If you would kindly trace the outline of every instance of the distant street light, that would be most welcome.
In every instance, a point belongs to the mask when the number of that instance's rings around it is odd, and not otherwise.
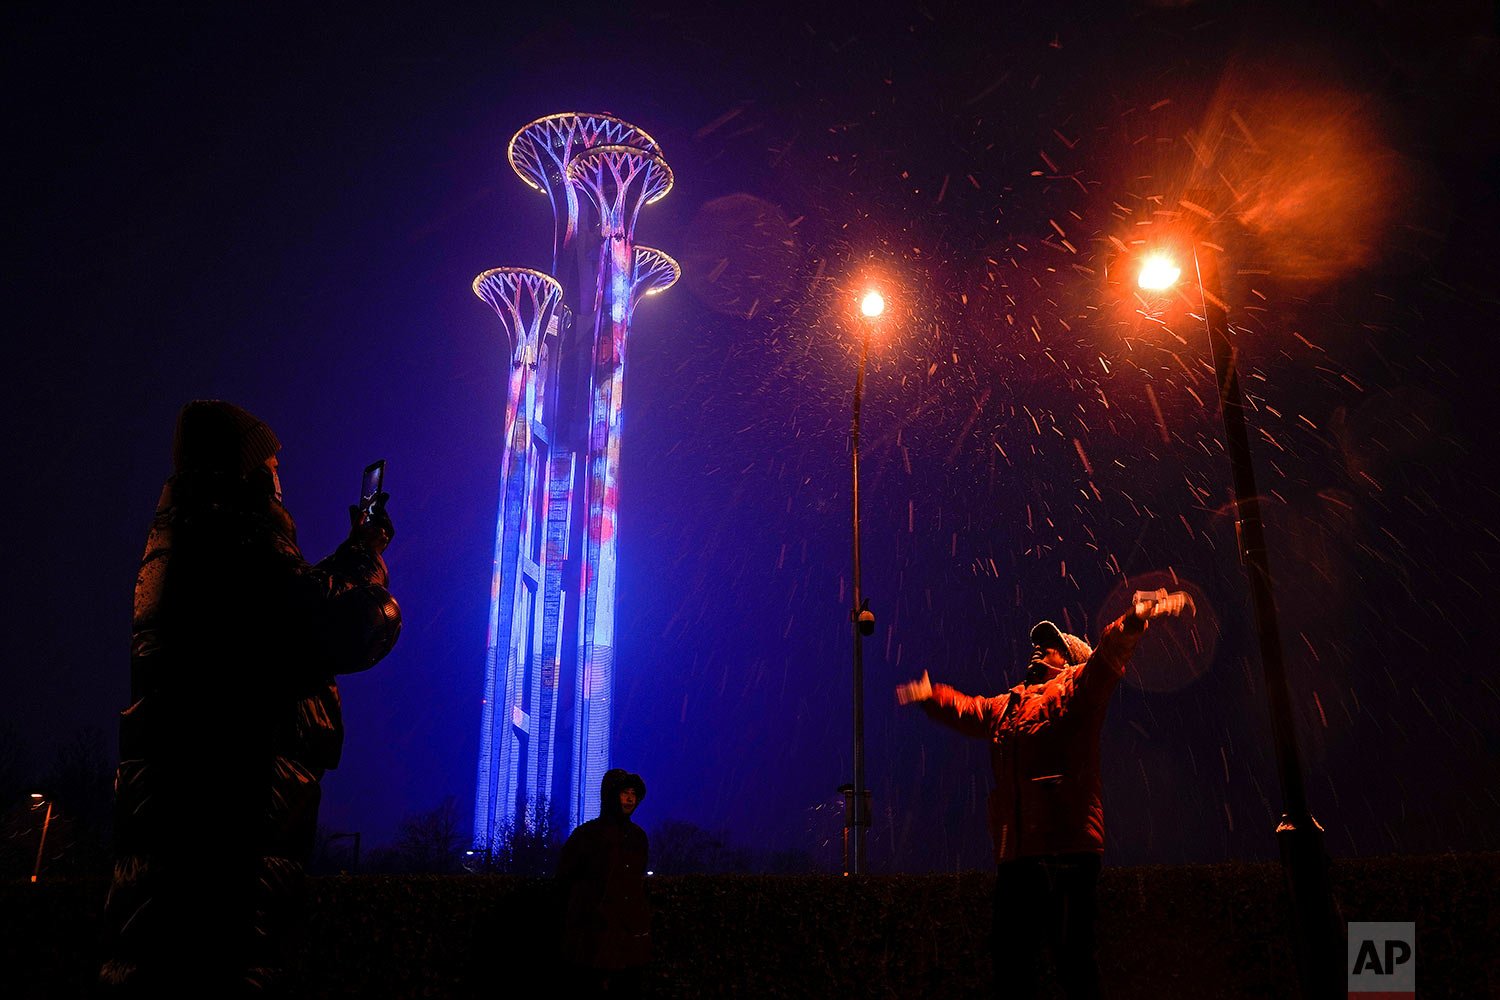
[[[44,805],[46,810],[40,836],[34,868],[30,881],[35,884],[38,880],[46,839],[52,813],[52,802],[46,799],[42,793],[31,793],[32,802],[31,806],[32,810],[40,808]]]
[[[361,832],[336,832],[329,835],[327,841],[329,845],[336,841],[343,839],[352,839],[353,843],[352,852],[352,864],[349,872],[358,875],[360,864]]]
[[[1230,338],[1227,309],[1216,258],[1219,247],[1199,242],[1192,249],[1193,270],[1213,357],[1237,514],[1236,532],[1240,558],[1248,577],[1266,686],[1283,808],[1276,834],[1292,900],[1304,995],[1309,997],[1331,995],[1339,990],[1340,922],[1332,892],[1322,828],[1309,811],[1290,697],[1260,508],[1238,376],[1238,353]],[[1144,291],[1161,292],[1171,288],[1181,274],[1181,266],[1167,254],[1153,254],[1143,258],[1137,282]],[[1200,196],[1184,204],[1196,209],[1208,200]]]
[[[852,605],[850,616],[853,640],[852,688],[853,692],[853,768],[852,807],[845,810],[846,841],[853,840],[852,860],[846,848],[846,874],[862,874],[866,868],[865,831],[871,824],[865,772],[863,718],[863,679],[862,646],[864,637],[873,633],[875,618],[862,594],[861,571],[859,478],[859,450],[862,395],[872,325],[885,311],[885,298],[878,289],[868,289],[860,300],[860,312],[865,321],[860,328],[860,353],[856,376],[852,420]]]

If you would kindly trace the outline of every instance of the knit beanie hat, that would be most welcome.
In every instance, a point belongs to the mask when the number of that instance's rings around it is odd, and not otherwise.
[[[185,405],[178,416],[173,451],[175,472],[202,471],[226,473],[243,477],[262,465],[280,449],[279,440],[265,423],[242,408],[221,400],[194,400]]]
[[[1066,660],[1071,664],[1084,663],[1094,652],[1087,642],[1076,636],[1063,632],[1051,621],[1043,620],[1031,628],[1029,639],[1038,650],[1056,649],[1062,652]]]

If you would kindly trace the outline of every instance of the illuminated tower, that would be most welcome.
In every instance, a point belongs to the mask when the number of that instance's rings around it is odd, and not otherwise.
[[[561,285],[551,276],[525,268],[497,268],[482,273],[473,282],[474,292],[495,310],[511,342],[511,369],[502,424],[501,494],[494,547],[476,801],[476,829],[492,830],[512,816],[501,805],[536,797],[525,782],[533,725],[530,715],[539,707],[526,671],[531,638],[539,626],[536,598],[542,575],[538,570],[547,495],[538,488],[541,464],[534,459],[540,382],[557,347],[563,306]],[[545,742],[551,732],[536,734]]]
[[[599,146],[576,155],[568,164],[567,178],[586,191],[598,212],[601,231],[595,293],[583,567],[580,654],[575,680],[576,730],[574,734],[570,814],[577,823],[597,810],[595,791],[609,765],[609,730],[614,658],[613,653],[616,571],[618,494],[625,354],[634,302],[635,254],[632,235],[639,208],[668,194],[673,177],[665,161],[653,153],[622,145]]]
[[[565,113],[541,118],[521,129],[511,141],[507,159],[524,182],[550,199],[554,217],[553,284],[559,294],[535,341],[530,374],[512,374],[507,400],[499,517],[475,815],[475,844],[490,845],[497,832],[542,798],[550,803],[554,824],[574,826],[596,814],[598,783],[609,762],[610,693],[612,688],[616,516],[624,353],[634,306],[642,295],[671,286],[678,266],[662,252],[633,246],[633,226],[640,207],[666,195],[672,178],[655,140],[635,126],[606,115]],[[482,289],[503,274],[545,275],[508,267],[480,275],[474,289],[488,302],[509,301]]]

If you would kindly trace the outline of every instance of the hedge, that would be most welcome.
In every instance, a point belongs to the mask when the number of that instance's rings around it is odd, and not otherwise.
[[[986,947],[992,878],[986,872],[952,875],[834,876],[681,876],[652,878],[656,956],[647,976],[648,995],[673,998],[792,997],[946,998],[990,995],[991,977]],[[306,928],[296,967],[301,996],[313,998],[468,998],[560,994],[556,954],[560,902],[549,880],[469,875],[461,876],[347,876],[311,879]],[[1287,996],[1295,993],[1280,868],[1272,863],[1106,868],[1100,883],[1100,964],[1110,998]],[[1500,854],[1346,860],[1335,864],[1336,892],[1347,920],[1415,920],[1419,993],[1426,998],[1500,996],[1500,953],[1495,900],[1500,893]],[[21,999],[87,996],[97,964],[99,917],[105,886],[95,879],[0,885],[0,996]]]

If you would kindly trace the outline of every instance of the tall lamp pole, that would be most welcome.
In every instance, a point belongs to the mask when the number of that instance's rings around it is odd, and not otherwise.
[[[328,837],[327,842],[329,844],[342,839],[352,839],[353,843],[351,873],[359,874],[360,863],[361,831],[354,832],[335,832]]]
[[[1238,353],[1230,338],[1226,303],[1215,254],[1219,247],[1200,243],[1194,245],[1193,262],[1215,371],[1236,509],[1236,545],[1248,578],[1265,683],[1284,812],[1275,831],[1293,908],[1295,943],[1303,992],[1306,997],[1340,996],[1347,992],[1342,973],[1343,945],[1337,908],[1334,900],[1322,828],[1311,814],[1307,801],[1301,758],[1293,717],[1258,492],[1252,461],[1238,374]],[[1145,289],[1165,289],[1176,281],[1179,270],[1161,258],[1147,261],[1138,281]]]
[[[853,769],[852,807],[845,810],[846,840],[853,840],[852,858],[846,857],[847,874],[863,874],[866,869],[865,833],[871,822],[865,775],[863,701],[863,639],[874,631],[874,616],[862,594],[861,566],[859,478],[859,451],[861,410],[864,379],[867,366],[870,326],[885,310],[885,301],[879,291],[869,289],[860,300],[860,312],[865,321],[860,328],[860,354],[856,374],[852,421],[852,605],[850,617],[853,643],[852,677],[853,707]]]

